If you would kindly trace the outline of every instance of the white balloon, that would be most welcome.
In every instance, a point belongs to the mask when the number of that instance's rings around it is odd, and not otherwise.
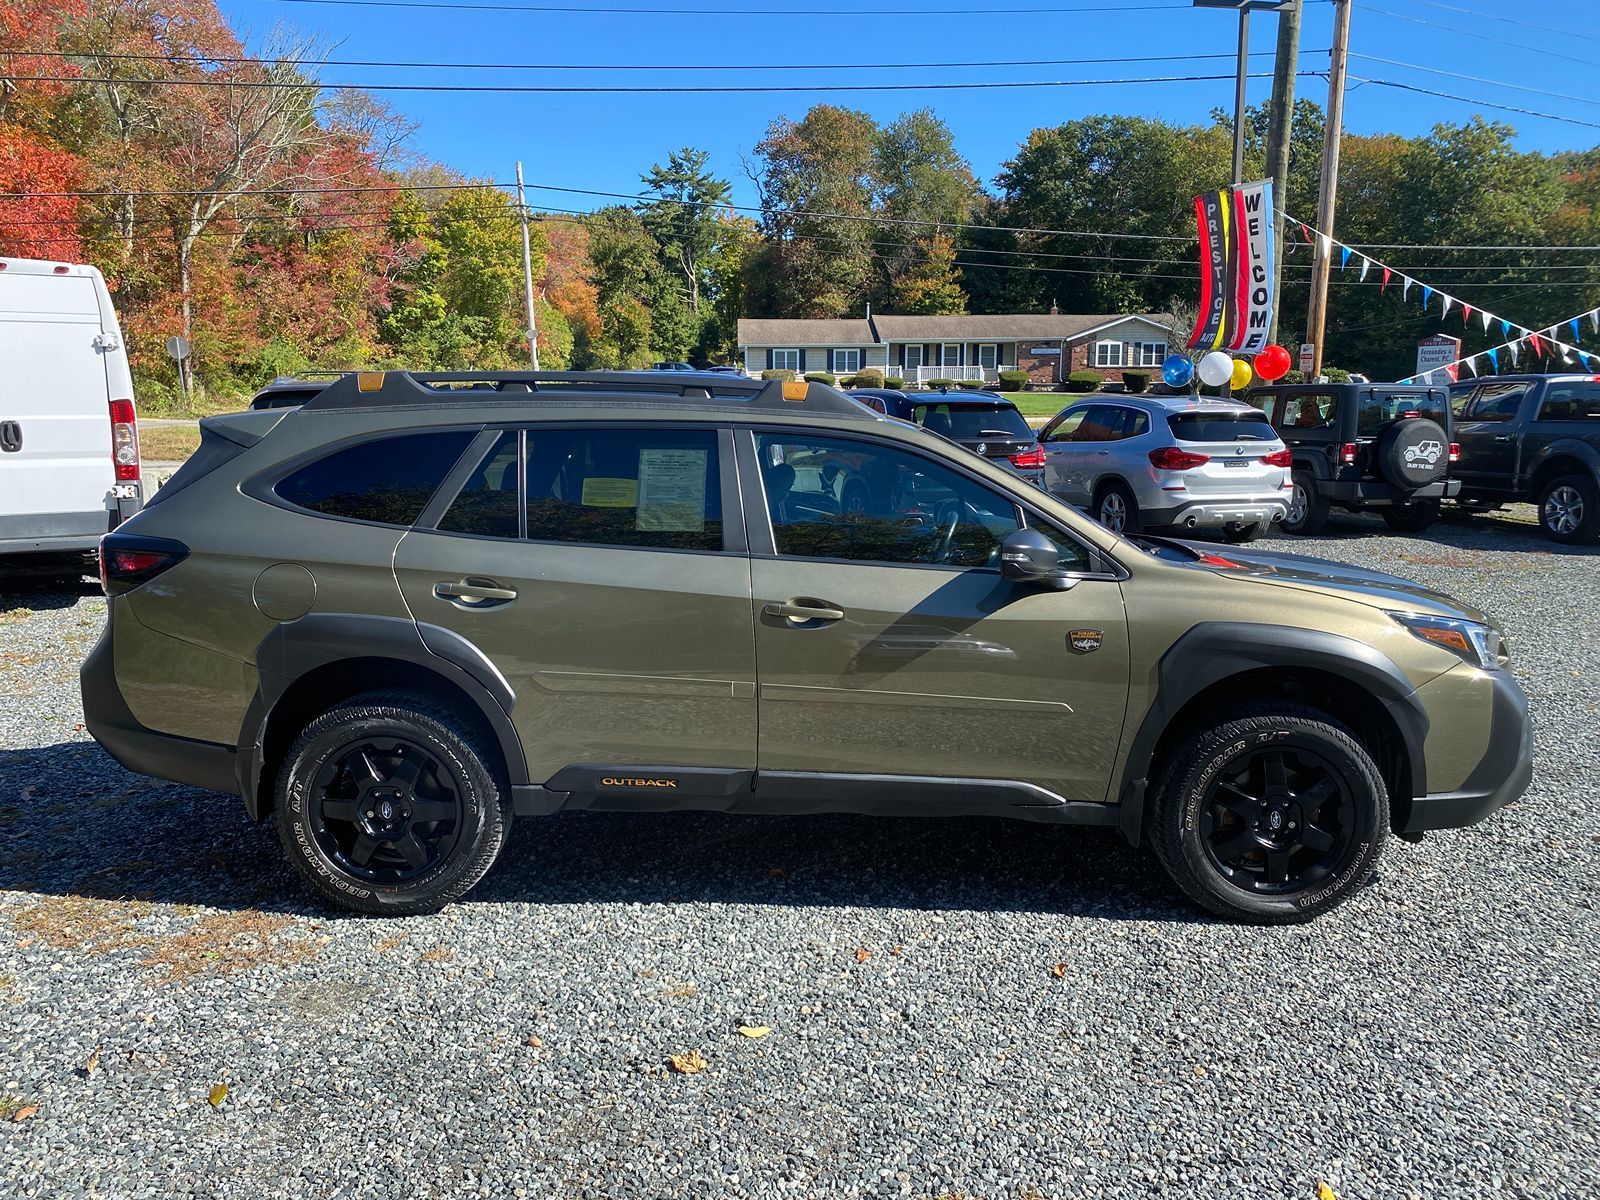
[[[1198,373],[1203,383],[1212,386],[1220,386],[1231,379],[1233,371],[1233,360],[1226,352],[1214,351],[1205,355],[1198,364]]]

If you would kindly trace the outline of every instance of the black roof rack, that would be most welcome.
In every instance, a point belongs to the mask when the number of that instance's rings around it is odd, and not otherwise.
[[[540,397],[554,400],[623,403],[658,402],[699,407],[728,405],[777,411],[811,411],[873,419],[876,414],[830,386],[798,381],[762,380],[721,373],[598,371],[593,372],[497,371],[416,372],[395,370],[351,372],[336,380],[300,407],[304,411],[448,405],[478,405],[497,402],[525,404]]]

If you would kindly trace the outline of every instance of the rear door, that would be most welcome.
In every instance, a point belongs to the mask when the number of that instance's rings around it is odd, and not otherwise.
[[[1176,446],[1185,452],[1207,456],[1208,462],[1183,472],[1183,482],[1191,496],[1197,500],[1281,494],[1289,468],[1267,465],[1265,457],[1284,448],[1265,413],[1250,408],[1236,412],[1216,411],[1173,412],[1167,419]]]
[[[749,570],[727,431],[710,425],[612,422],[508,429],[499,433],[453,497],[441,496],[396,550],[395,567],[402,593],[416,620],[457,632],[486,653],[517,695],[513,719],[525,747],[531,780],[566,790],[614,792],[615,767],[648,766],[703,768],[704,776],[675,775],[683,792],[735,787],[755,766],[755,667]]]
[[[0,458],[0,539],[10,530],[18,537],[104,533],[108,527],[108,499],[114,480],[106,370],[96,339],[103,331],[93,277],[84,274],[40,275],[9,270],[0,273],[0,420],[6,431]]]

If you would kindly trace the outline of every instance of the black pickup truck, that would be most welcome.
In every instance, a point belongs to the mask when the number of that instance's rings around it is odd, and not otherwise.
[[[1462,450],[1454,472],[1463,485],[1456,503],[1473,511],[1491,511],[1514,500],[1536,503],[1541,529],[1554,541],[1570,545],[1600,540],[1600,376],[1553,374],[1490,377],[1454,385],[1451,402],[1456,415],[1456,438]]]

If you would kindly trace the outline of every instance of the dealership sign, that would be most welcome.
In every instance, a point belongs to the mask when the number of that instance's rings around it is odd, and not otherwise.
[[[1440,334],[1429,337],[1418,344],[1415,378],[1427,382],[1430,372],[1441,371],[1452,383],[1459,378],[1457,365],[1461,355],[1461,339]]]
[[[1199,195],[1195,200],[1200,246],[1200,306],[1195,329],[1187,344],[1192,348],[1254,354],[1264,349],[1268,342],[1272,312],[1274,237],[1272,181],[1261,181]]]

